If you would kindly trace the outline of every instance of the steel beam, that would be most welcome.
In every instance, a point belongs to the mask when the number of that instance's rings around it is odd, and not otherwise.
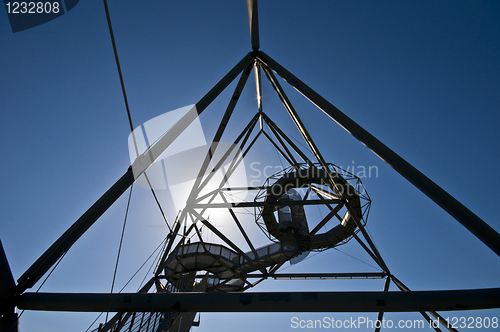
[[[25,293],[19,296],[17,303],[18,308],[26,310],[97,312],[107,311],[122,312],[168,312],[172,311],[191,312],[195,311],[204,312],[381,312],[414,312],[434,310],[445,311],[468,310],[478,310],[496,308],[500,308],[500,288],[486,289],[400,292],[293,292],[271,293],[225,293],[221,292],[201,293],[156,293],[140,294],[136,293],[112,294],[101,293],[87,294],[65,293]]]
[[[405,160],[364,129],[291,73],[263,52],[259,51],[257,57],[265,64],[274,71],[326,114],[383,160],[442,208],[471,232],[479,239],[498,255],[500,256],[500,234],[452,196]]]
[[[238,208],[251,207],[274,206],[281,206],[304,205],[312,205],[335,204],[339,204],[344,202],[338,199],[325,199],[323,200],[315,200],[297,201],[291,200],[287,201],[283,200],[277,201],[250,202],[238,202],[216,203],[202,203],[190,204],[189,207],[193,209],[202,208]]]
[[[276,273],[269,276],[273,278],[279,280],[284,280],[317,279],[321,280],[332,279],[376,279],[385,277],[387,274],[383,272],[369,272],[365,273],[361,272],[348,273],[344,273],[339,273]],[[251,274],[246,276],[248,277],[252,276]]]
[[[19,332],[19,317],[15,310],[15,297],[16,285],[1,242],[0,240],[0,332]]]
[[[259,38],[258,19],[258,15],[257,0],[247,0],[247,4],[248,16],[249,20],[250,34],[252,49],[254,50],[258,50],[260,46]]]
[[[277,280],[301,280],[314,279],[318,280],[337,279],[381,279],[387,276],[387,273],[383,272],[359,272],[347,273],[343,272],[335,273],[274,273],[270,270],[267,274],[255,273],[246,274],[245,277],[248,278],[273,278]],[[196,275],[196,278],[201,278],[205,275]],[[165,278],[165,276],[160,275],[157,277]],[[217,278],[213,275],[208,278]]]

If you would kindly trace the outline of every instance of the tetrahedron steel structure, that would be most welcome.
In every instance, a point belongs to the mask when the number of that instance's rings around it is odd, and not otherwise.
[[[464,206],[270,57],[259,49],[257,1],[247,1],[253,52],[249,53],[170,129],[136,159],[125,174],[14,283],[2,248],[0,259],[0,296],[2,300],[1,332],[18,330],[16,309],[95,312],[117,312],[113,317],[94,331],[189,331],[198,312],[309,312],[320,311],[341,312],[378,312],[378,320],[382,320],[384,312],[419,311],[427,321],[443,319],[436,311],[500,308],[500,288],[476,290],[413,292],[393,275],[365,229],[371,201],[360,179],[325,159],[289,99],[276,75],[282,78],[445,210],[500,256],[500,235]],[[153,275],[138,293],[116,294],[61,294],[28,292],[93,224],[162,154],[195,119],[237,78],[237,83],[218,128],[210,144],[183,209],[179,213],[166,240],[162,256]],[[281,273],[280,268],[291,260],[299,260],[312,251],[321,251],[337,247],[351,240],[357,242],[379,267],[380,271],[324,273]],[[296,278],[385,278],[383,290],[376,292],[297,292],[259,293],[246,291],[269,278],[279,279]],[[263,142],[278,153],[287,165],[257,186],[237,186],[233,180],[244,158],[255,145]],[[255,114],[228,146],[221,143],[240,96],[253,70],[255,76],[257,99]],[[262,108],[261,82],[265,78],[270,82],[307,147],[301,149]],[[223,231],[210,221],[212,211],[223,211],[230,217],[233,229],[241,241],[234,241],[234,233]],[[327,213],[316,221],[308,217],[307,206],[321,206]],[[256,230],[268,240],[263,246],[257,246],[252,238]],[[401,291],[388,292],[391,280]],[[243,208],[249,214],[244,221],[240,212]],[[450,331],[455,329],[442,325]]]

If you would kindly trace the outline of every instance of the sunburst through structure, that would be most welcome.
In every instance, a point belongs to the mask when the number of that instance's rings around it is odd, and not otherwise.
[[[472,212],[266,54],[259,49],[257,1],[247,0],[252,50],[194,106],[187,108],[178,121],[155,141],[141,151],[134,139],[136,158],[125,174],[14,283],[5,256],[0,255],[2,312],[0,332],[18,330],[18,316],[14,309],[117,313],[103,320],[93,331],[189,331],[196,322],[196,312],[311,312],[320,311],[357,312],[376,312],[381,322],[384,312],[409,311],[420,312],[431,327],[438,320],[444,328],[454,331],[437,312],[445,310],[500,308],[500,289],[412,292],[389,269],[365,228],[370,210],[371,199],[359,177],[335,165],[335,160],[326,160],[280,83],[278,75],[311,101],[322,111],[370,149],[461,223],[496,253],[500,255],[500,235]],[[186,201],[173,223],[167,222],[169,232],[152,275],[137,293],[117,294],[61,294],[28,292],[113,203],[137,180],[151,185],[153,167],[172,144],[234,80],[235,87],[222,117],[212,119],[219,126],[196,166],[197,173],[182,201]],[[358,245],[376,265],[376,271],[361,272],[357,271],[283,273],[285,263],[299,264],[312,252],[321,252],[344,245],[350,240]],[[385,279],[382,292],[277,292],[259,293],[248,291],[266,279],[294,279],[322,278]],[[264,147],[274,152],[282,162],[280,169],[262,179],[248,183],[239,170],[248,154]],[[258,104],[247,113],[252,117],[248,122],[230,123],[234,116],[239,98],[253,72]],[[262,111],[262,82],[266,78],[284,107],[280,110]],[[280,127],[282,115],[288,115],[301,139],[300,144]],[[226,145],[221,139],[229,140],[227,130],[230,126],[239,132]],[[388,292],[390,281],[399,288],[400,292]]]

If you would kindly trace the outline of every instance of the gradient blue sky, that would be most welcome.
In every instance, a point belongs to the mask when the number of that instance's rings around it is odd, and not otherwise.
[[[467,206],[498,231],[500,227],[497,214],[500,126],[500,2],[494,1],[263,1],[259,2],[260,48]],[[97,199],[126,171],[129,161],[127,142],[129,129],[102,1],[81,1],[71,12],[49,23],[13,35],[5,11],[0,14],[0,43],[1,47],[0,86],[2,161],[0,237],[16,279]],[[164,113],[196,102],[251,49],[245,1],[197,1],[175,2],[110,0],[109,7],[133,120],[135,126]],[[500,259],[468,231],[321,112],[288,89],[291,98],[327,160],[342,166],[378,166],[378,177],[362,179],[373,201],[367,228],[392,272],[412,290],[499,287]],[[71,249],[41,291],[80,292],[107,292],[110,288],[126,203],[126,194]],[[116,285],[119,289],[168,233],[148,190],[135,187]],[[291,331],[290,318],[315,319],[333,314],[265,314],[202,314],[199,331],[273,331]],[[353,242],[339,248],[366,264],[333,249],[285,270],[318,272],[360,270],[376,270]],[[21,331],[86,331],[96,314],[25,312],[21,318]],[[255,291],[316,290],[382,290],[383,280],[368,281],[264,282]],[[251,77],[238,107],[247,117],[255,113],[255,91]],[[278,121],[283,113],[269,85],[264,85],[264,110]],[[443,313],[447,316],[500,316],[500,310]],[[217,118],[207,113],[200,117],[206,133],[214,132]],[[386,319],[421,319],[418,314],[386,314]],[[135,291],[147,271],[143,270],[138,278],[128,291]],[[228,101],[227,97],[213,107],[223,107]],[[363,316],[355,313],[337,317]],[[294,131],[288,122],[283,128]]]

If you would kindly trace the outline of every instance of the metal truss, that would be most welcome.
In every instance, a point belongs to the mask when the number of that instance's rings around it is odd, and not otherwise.
[[[393,275],[365,229],[370,200],[358,179],[326,161],[280,84],[275,74],[283,79],[446,211],[492,250],[500,256],[500,235],[471,211],[266,54],[259,50],[257,0],[247,0],[252,50],[177,123],[131,165],[123,176],[62,235],[15,283],[0,243],[0,293],[1,305],[0,332],[18,330],[16,309],[91,312],[109,311],[118,313],[95,331],[161,331],[189,329],[197,312],[304,312],[325,311],[348,312],[378,312],[379,321],[385,312],[420,312],[426,320],[431,321],[430,316],[444,322],[438,311],[500,308],[500,288],[486,289],[430,291],[412,291]],[[122,294],[61,294],[28,292],[71,247],[132,184],[207,107],[238,77],[238,81],[188,197],[186,207],[177,217],[154,275],[138,293]],[[352,239],[356,240],[382,271],[359,273],[279,273],[283,264],[307,250],[322,251],[342,244]],[[307,240],[301,244],[297,235],[292,242],[287,230],[272,229],[268,220],[263,220],[263,215],[270,215],[283,207],[303,207],[308,205],[325,206],[329,212],[307,234],[310,238],[316,236],[329,223],[344,225],[352,223],[352,230],[320,248],[313,248]],[[370,292],[287,292],[273,293],[243,292],[270,278],[279,280],[342,279],[385,279],[383,290]],[[260,186],[242,187],[227,185],[245,156],[259,141],[265,141],[290,165]],[[255,76],[257,99],[256,113],[244,127],[228,149],[220,154],[221,140],[252,70]],[[309,158],[262,109],[261,80],[267,78],[314,158]],[[320,171],[325,182],[318,184],[311,178],[301,179],[305,193],[300,200],[286,198],[281,192],[278,199],[268,200],[268,194],[275,182],[310,171]],[[223,210],[228,213],[242,241],[238,243],[211,222],[208,211]],[[271,244],[259,248],[254,243],[246,221],[240,215],[249,209],[256,219],[252,225],[263,229]],[[234,193],[251,193],[253,200],[234,200]],[[342,190],[342,186],[355,188],[356,196]],[[401,291],[388,291],[391,280]],[[217,240],[207,241],[210,236]]]

